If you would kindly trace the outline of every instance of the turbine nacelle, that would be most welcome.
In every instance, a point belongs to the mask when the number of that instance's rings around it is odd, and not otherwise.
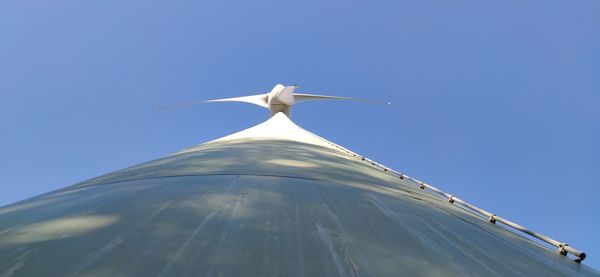
[[[285,114],[289,117],[291,112],[291,108],[295,102],[294,91],[299,86],[285,86],[278,84],[268,93],[267,100],[267,107],[273,115],[279,112],[283,112]]]

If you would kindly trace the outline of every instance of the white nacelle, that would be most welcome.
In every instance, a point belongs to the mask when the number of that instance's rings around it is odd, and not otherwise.
[[[268,93],[267,100],[267,106],[271,113],[272,116],[279,112],[282,112],[288,116],[290,116],[291,107],[294,103],[294,91],[298,86],[285,86],[278,84]]]
[[[298,87],[294,86],[285,86],[277,85],[272,91],[269,95],[268,102],[270,104],[283,104],[288,106],[292,106],[294,103],[294,90]],[[279,86],[283,87],[279,90],[280,87]],[[277,91],[274,90],[279,89]]]

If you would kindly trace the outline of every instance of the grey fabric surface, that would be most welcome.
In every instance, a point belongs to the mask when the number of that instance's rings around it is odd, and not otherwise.
[[[579,276],[600,276],[597,271],[556,254],[537,243],[479,218],[447,202],[434,197],[379,169],[341,152],[325,147],[285,140],[254,139],[210,142],[185,152],[139,165],[0,208],[0,276]]]

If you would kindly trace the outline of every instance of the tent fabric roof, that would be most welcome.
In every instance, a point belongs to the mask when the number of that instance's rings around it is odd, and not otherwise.
[[[600,276],[597,271],[556,254],[539,244],[497,225],[488,223],[458,207],[433,196],[351,156],[296,125],[281,113],[266,122],[235,134],[187,149],[166,157],[128,168],[0,208],[0,276],[159,276],[194,275],[255,276],[259,275],[288,276],[453,276],[476,275]]]

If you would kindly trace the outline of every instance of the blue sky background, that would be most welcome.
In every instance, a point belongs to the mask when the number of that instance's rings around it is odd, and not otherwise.
[[[0,1],[0,205],[4,205],[199,144],[260,123],[269,117],[267,111],[247,104],[215,104],[155,113],[154,107],[180,101],[237,96],[269,91],[276,83],[301,84],[300,92],[372,98],[392,101],[391,107],[360,103],[306,102],[294,107],[293,118],[302,127],[393,168],[426,181],[490,211],[587,252],[586,263],[600,269],[600,1],[236,1]]]

